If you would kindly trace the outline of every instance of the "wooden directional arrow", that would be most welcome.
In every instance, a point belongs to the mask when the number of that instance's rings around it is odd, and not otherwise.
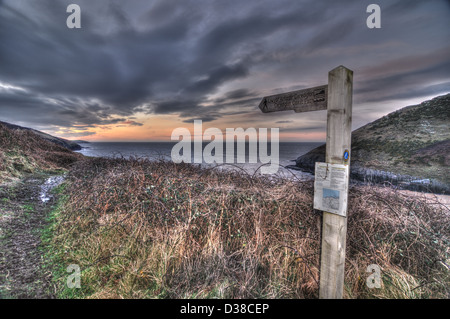
[[[294,110],[296,113],[323,110],[327,110],[327,105],[328,85],[321,86],[305,89],[290,92],[281,94],[264,97],[260,103],[259,107],[263,113],[275,112],[279,111]]]

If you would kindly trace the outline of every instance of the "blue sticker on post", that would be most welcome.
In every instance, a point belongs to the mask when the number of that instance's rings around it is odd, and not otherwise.
[[[349,150],[346,149],[344,152],[343,158],[345,163],[347,163],[349,160]]]

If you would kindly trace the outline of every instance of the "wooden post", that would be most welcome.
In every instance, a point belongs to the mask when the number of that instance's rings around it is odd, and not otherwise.
[[[264,113],[293,110],[297,113],[322,110],[327,109],[326,163],[350,165],[351,135],[352,100],[353,72],[342,65],[329,72],[328,84],[316,87],[264,97],[258,106]],[[341,215],[323,211],[322,240],[319,298],[334,299],[342,298],[343,294],[347,225],[346,208]],[[346,187],[348,191],[348,175],[347,173]],[[348,194],[344,194],[343,198],[347,199]]]
[[[351,148],[352,91],[353,72],[342,65],[329,72],[328,85],[327,122],[326,157],[326,162],[333,164],[350,164],[350,153],[348,158],[344,159],[344,151],[350,152]],[[344,279],[345,255],[347,227],[347,218],[334,214],[323,212],[321,261],[319,298],[326,299],[339,299],[343,297]]]

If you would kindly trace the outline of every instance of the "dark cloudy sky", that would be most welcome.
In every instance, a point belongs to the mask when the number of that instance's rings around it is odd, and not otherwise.
[[[257,107],[262,96],[303,88],[326,84],[328,71],[342,64],[354,71],[353,128],[358,127],[394,110],[450,91],[450,1],[438,0],[364,0],[341,1],[297,0],[131,0],[124,1],[88,0],[0,0],[0,120],[36,128],[59,136],[92,140],[170,140],[171,131],[178,127],[191,127],[193,119],[204,119],[204,128],[211,127],[279,127],[282,140],[312,141],[325,140],[326,115],[324,111],[298,114],[291,112],[262,114]],[[368,29],[366,8],[371,2],[381,6],[381,29]],[[81,7],[81,29],[68,29],[66,7],[74,2]]]

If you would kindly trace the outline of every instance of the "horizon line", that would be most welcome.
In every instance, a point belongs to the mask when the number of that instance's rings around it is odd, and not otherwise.
[[[94,141],[80,140],[70,140],[70,141],[78,143],[173,143],[175,144],[181,142],[179,141],[169,141],[165,140],[157,141],[153,140],[149,141],[132,141],[134,140],[126,141],[104,141],[98,140]],[[281,140],[278,142],[283,143],[324,143],[327,141],[285,141]],[[209,143],[212,141],[202,141],[202,143]],[[236,141],[236,143],[241,143],[238,141]],[[224,144],[227,141],[223,141]],[[248,143],[248,140],[244,142]]]

